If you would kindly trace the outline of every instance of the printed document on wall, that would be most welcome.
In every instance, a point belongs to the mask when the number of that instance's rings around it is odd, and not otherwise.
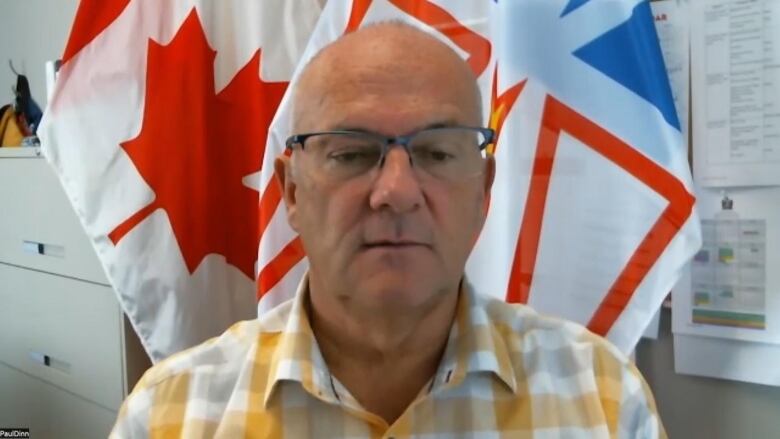
[[[702,220],[703,247],[692,260],[692,323],[698,323],[743,328],[766,329],[766,224],[764,220],[740,219],[735,210],[725,209],[717,213],[715,218]],[[724,204],[731,200],[725,197]]]
[[[696,187],[697,204],[702,221],[703,247],[694,257],[673,291],[673,331],[677,333],[780,345],[780,270],[775,269],[780,265],[780,203],[780,187],[742,188],[725,191]]]
[[[672,327],[674,333],[675,371],[680,373],[780,386],[780,369],[766,366],[780,362],[780,269],[780,191],[780,187],[713,189],[696,185],[697,208],[702,219],[702,247],[688,266],[672,293],[673,300]]]
[[[653,14],[656,28],[674,100],[684,139],[687,144],[689,129],[689,57],[689,0],[662,0],[650,3]]]
[[[769,186],[780,185],[780,0],[702,0],[691,2],[691,72],[693,111],[694,178],[698,185],[706,187]]]

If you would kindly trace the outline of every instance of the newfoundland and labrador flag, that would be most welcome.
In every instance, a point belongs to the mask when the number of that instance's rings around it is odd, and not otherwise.
[[[487,124],[500,132],[494,151],[498,167],[488,220],[466,269],[477,290],[581,322],[629,352],[700,242],[685,150],[648,4],[645,0],[479,0],[329,0],[321,11],[322,0],[81,0],[57,86],[40,131],[45,151],[96,249],[111,284],[151,358],[155,361],[218,334],[234,321],[249,318],[292,296],[307,263],[299,241],[287,223],[279,188],[273,177],[272,159],[283,151],[283,139],[289,135],[289,83],[317,50],[345,33],[379,20],[403,20],[437,36],[463,56],[480,79]]]
[[[574,320],[607,337],[623,351],[630,352],[680,274],[682,267],[700,246],[700,235],[685,147],[648,1],[640,0],[500,0],[496,1],[330,0],[323,11],[296,72],[322,47],[347,32],[377,21],[403,20],[440,38],[463,56],[479,78],[486,122],[500,134],[494,149],[497,166],[488,219],[467,266],[467,275],[478,291],[514,302],[528,303],[539,311]],[[260,244],[258,290],[260,313],[290,296],[307,265],[300,244],[287,224],[270,165],[261,170],[263,233]],[[290,133],[290,97],[286,95],[274,120],[263,160],[268,165],[283,149],[283,141]]]

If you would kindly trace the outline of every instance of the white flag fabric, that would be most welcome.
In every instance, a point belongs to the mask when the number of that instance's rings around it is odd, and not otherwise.
[[[259,228],[259,175],[268,126],[322,8],[317,0],[213,1],[203,0],[81,0],[56,88],[40,129],[44,154],[54,167],[99,256],[109,280],[153,362],[218,334],[237,320],[253,318],[256,310],[255,281]]]
[[[500,135],[494,148],[497,170],[487,222],[467,266],[467,274],[478,291],[514,302],[528,303],[539,311],[577,321],[611,340],[624,352],[632,351],[646,326],[701,242],[687,156],[648,2],[644,0],[510,0],[467,2],[448,0],[331,0],[326,4],[292,80],[318,50],[345,33],[374,22],[400,19],[433,34],[462,54],[477,75],[483,95],[486,123]],[[290,93],[284,97],[269,134],[260,181],[261,188],[258,308],[259,314],[291,296],[307,265],[300,242],[287,223],[279,187],[273,179],[272,159],[284,151],[284,139],[290,135]]]

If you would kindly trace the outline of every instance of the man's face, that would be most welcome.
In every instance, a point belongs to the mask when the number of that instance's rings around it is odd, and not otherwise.
[[[441,295],[456,290],[463,273],[464,265],[484,221],[487,197],[493,174],[493,161],[476,155],[481,172],[460,180],[445,181],[417,172],[403,147],[390,148],[381,168],[377,167],[365,174],[345,180],[331,179],[311,149],[296,149],[287,164],[285,195],[290,223],[300,235],[310,262],[311,291],[324,290],[360,309],[383,310],[431,305]],[[479,125],[476,93],[473,80],[444,61],[401,62],[363,59],[352,55],[338,60],[339,73],[325,72],[309,82],[296,96],[296,133],[349,129],[376,133],[388,136],[405,135],[433,125]]]

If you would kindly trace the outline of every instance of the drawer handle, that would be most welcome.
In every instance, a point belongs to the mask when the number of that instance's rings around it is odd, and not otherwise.
[[[29,241],[25,240],[23,243],[23,250],[27,253],[37,254],[42,255],[55,257],[60,258],[64,258],[65,254],[65,248],[62,246],[37,242],[33,241]]]
[[[71,367],[69,363],[56,359],[48,355],[39,352],[29,351],[28,354],[30,359],[35,362],[42,365],[53,368],[65,373],[69,373]]]

